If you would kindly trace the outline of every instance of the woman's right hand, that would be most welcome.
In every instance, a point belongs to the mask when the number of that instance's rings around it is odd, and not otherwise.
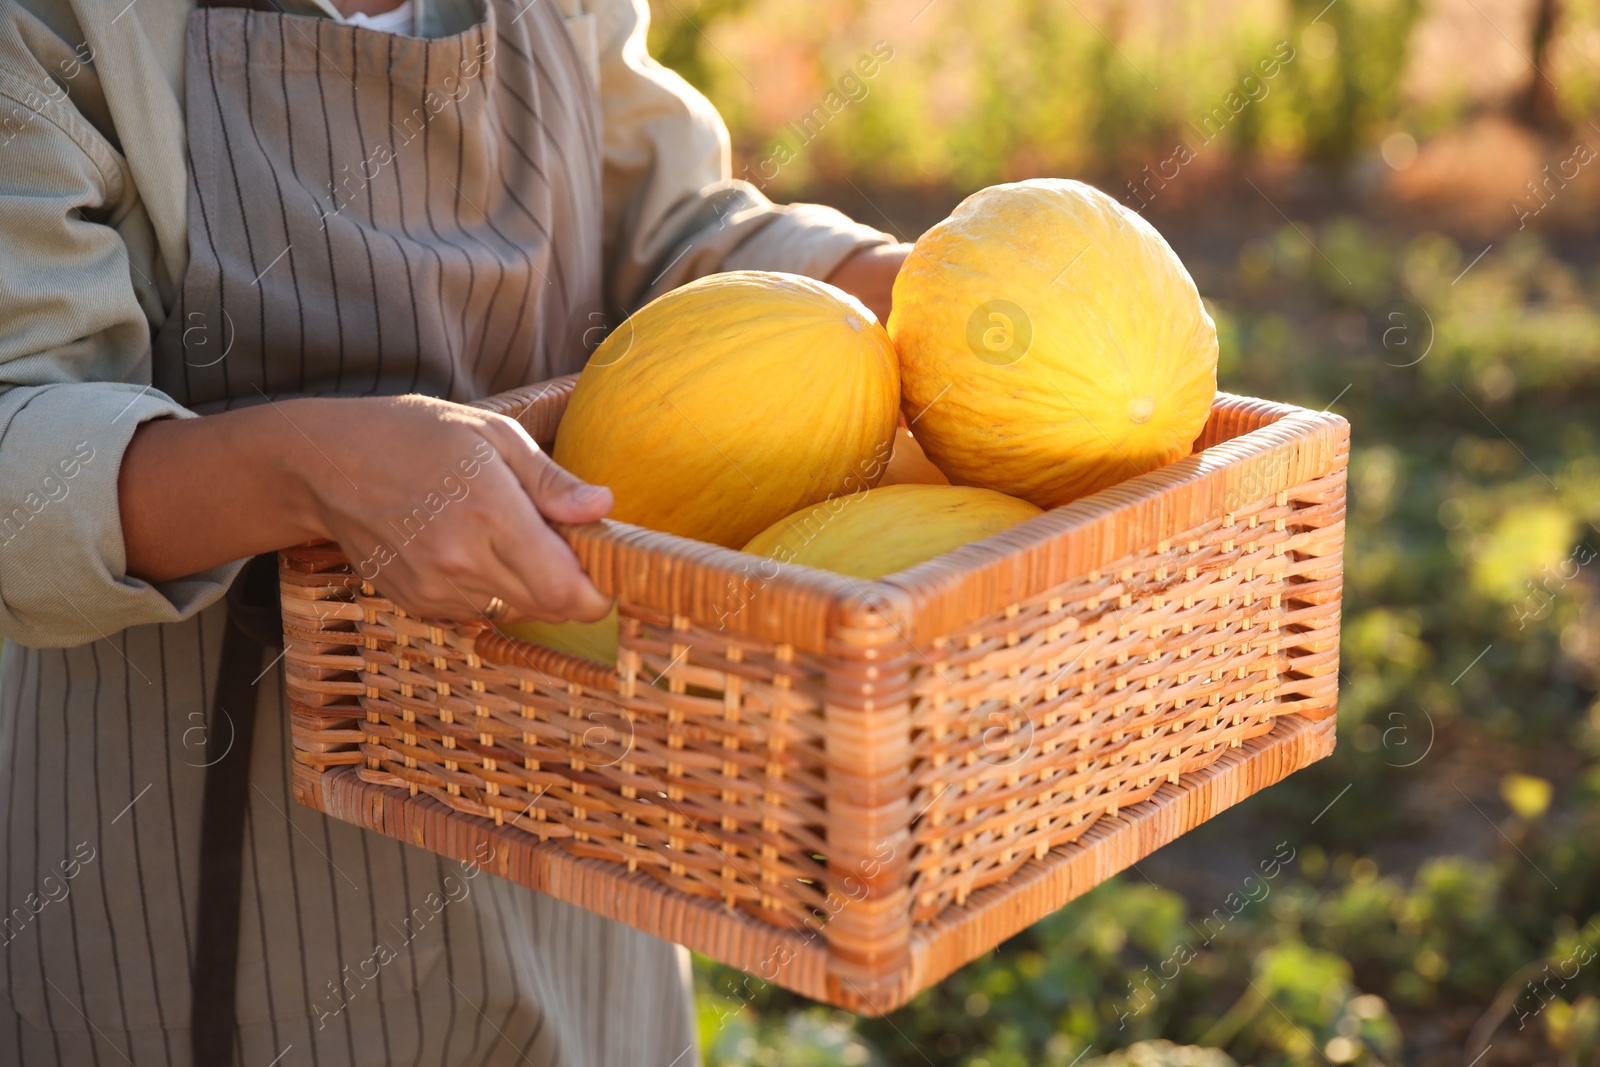
[[[573,552],[546,522],[596,522],[613,506],[610,490],[586,485],[556,465],[513,419],[423,396],[362,398],[307,398],[274,402],[201,418],[152,422],[139,426],[122,461],[119,491],[129,574],[155,582],[176,578],[234,559],[321,537],[336,541],[360,574],[413,616],[455,620],[478,619],[497,596],[508,609],[494,621],[599,619],[611,606],[583,573]]]

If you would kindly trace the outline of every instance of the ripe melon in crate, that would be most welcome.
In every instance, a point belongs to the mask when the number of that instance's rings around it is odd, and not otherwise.
[[[981,488],[902,483],[830,500],[787,517],[761,533],[745,546],[745,551],[779,560],[828,570],[863,579],[874,579],[905,569],[969,543],[998,533],[1043,512],[1028,502]]]
[[[712,275],[667,293],[638,311],[603,341],[581,373],[557,431],[553,459],[581,479],[613,489],[613,519],[734,548],[797,508],[877,485],[891,452],[899,399],[898,359],[884,329],[859,301],[831,285],[794,275],[745,271]]]
[[[902,360],[903,409],[927,455],[953,483],[997,489],[1048,509],[1184,457],[1207,422],[1216,389],[1216,330],[1187,271],[1163,238],[1143,218],[1087,184],[1069,180],[1041,179],[991,187],[966,198],[950,217],[921,235],[896,279],[888,328]]]
[[[574,620],[560,623],[553,623],[533,620],[517,623],[500,624],[496,628],[504,635],[527,641],[608,666],[615,666],[618,661],[619,635],[618,609],[614,606],[603,619],[588,623]]]

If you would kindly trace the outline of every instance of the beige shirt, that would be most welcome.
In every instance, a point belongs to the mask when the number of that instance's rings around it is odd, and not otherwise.
[[[153,586],[127,575],[116,491],[121,455],[140,421],[191,414],[151,386],[150,338],[172,311],[187,263],[187,179],[182,86],[186,0],[0,0],[0,575],[0,637],[41,647],[78,645],[135,625],[183,620],[221,596],[236,564]],[[773,204],[747,183],[732,181],[728,133],[711,103],[646,53],[647,0],[539,0],[557,5],[600,92],[602,105],[605,299],[616,315],[688,280],[723,269],[769,269],[824,277],[855,250],[893,239],[823,206]],[[419,7],[422,32],[449,32],[449,0]],[[302,12],[321,0],[299,0]]]

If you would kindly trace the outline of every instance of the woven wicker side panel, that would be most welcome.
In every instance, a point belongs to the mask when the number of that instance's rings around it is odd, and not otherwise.
[[[356,625],[361,613],[351,601],[358,582],[337,548],[330,546],[301,546],[280,554],[280,587],[285,639],[284,669],[289,703],[293,766],[292,785],[298,801],[317,807],[318,776],[330,770],[361,763],[362,721],[359,641]]]
[[[455,810],[556,842],[568,852],[644,872],[677,892],[717,900],[787,929],[815,925],[826,911],[824,746],[820,667],[787,647],[766,645],[624,604],[616,692],[589,688],[526,663],[487,662],[474,651],[476,631],[441,629],[411,618],[366,586],[355,598],[362,613],[364,706],[363,780],[430,795]]]
[[[1274,717],[1298,711],[1302,701],[1331,707],[1337,638],[1337,546],[1342,539],[1343,470],[1271,499],[1259,500],[1225,518],[1200,525],[1171,540],[1124,557],[1107,569],[1065,582],[920,649],[913,684],[913,915],[920,922],[1046,853],[1075,841],[1100,817],[1151,797],[1160,785],[1208,766],[1226,749],[1270,731]]]
[[[312,777],[313,791],[304,802],[333,817],[394,837],[453,859],[480,863],[494,874],[649,933],[687,945],[694,950],[806,995],[822,999],[827,996],[825,944],[819,930],[788,931],[724,908],[720,902],[669,892],[654,880],[615,863],[574,856],[556,845],[506,825],[465,815],[426,797],[363,782],[351,767]],[[751,989],[761,983],[751,978]]]
[[[1099,820],[1071,846],[1050,852],[1042,861],[1030,862],[1004,882],[974,892],[963,906],[946,908],[935,920],[917,925],[912,938],[912,971],[907,980],[908,996],[931,985],[1042,918],[1224,810],[1334,751],[1334,723],[1289,716],[1278,718],[1268,734],[1225,751],[1207,768],[1184,776],[1178,785],[1163,783],[1150,799]]]
[[[1295,410],[1196,454],[1059,507],[998,534],[882,579],[911,597],[905,627],[908,638],[920,646],[955,633],[1044,590],[1118,567],[1119,561],[1163,542],[1174,542],[1197,527],[1333,471],[1349,427],[1339,416]],[[1265,416],[1257,409],[1282,407],[1257,401],[1220,402],[1214,410],[1225,424],[1235,419],[1245,426]]]

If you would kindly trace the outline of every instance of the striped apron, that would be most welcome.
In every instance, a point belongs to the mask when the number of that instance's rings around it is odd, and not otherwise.
[[[317,19],[231,9],[197,10],[188,23],[186,88],[190,166],[190,262],[176,309],[155,340],[155,385],[200,413],[299,395],[428,394],[463,401],[579,368],[601,306],[599,95],[571,36],[551,4],[475,0],[475,20],[464,32],[425,41]],[[280,665],[258,650],[249,657],[253,701],[237,919],[235,1063],[254,1065],[675,1065],[696,1063],[686,954],[673,946],[484,873],[297,807],[291,800],[289,724]],[[0,1065],[189,1064],[205,767],[231,751],[231,719],[210,720],[227,610],[218,604],[185,623],[128,629],[81,648],[40,650],[7,645],[0,675],[0,827],[7,864],[0,979]]]

